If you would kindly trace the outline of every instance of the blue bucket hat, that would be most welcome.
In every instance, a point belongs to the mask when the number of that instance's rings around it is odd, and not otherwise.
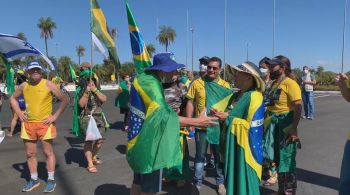
[[[37,68],[42,69],[42,68],[39,62],[37,61],[32,61],[28,63],[26,69],[29,70],[35,68]]]
[[[153,65],[146,69],[147,70],[158,70],[164,72],[172,72],[182,68],[186,65],[177,63],[175,60],[174,54],[170,53],[158,53],[160,54],[156,54],[153,58]]]

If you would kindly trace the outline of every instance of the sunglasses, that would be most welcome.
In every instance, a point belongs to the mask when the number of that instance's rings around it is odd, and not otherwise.
[[[219,69],[219,67],[207,66],[207,71],[211,70],[215,70],[214,71]]]

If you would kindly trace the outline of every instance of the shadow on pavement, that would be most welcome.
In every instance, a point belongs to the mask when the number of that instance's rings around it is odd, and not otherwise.
[[[75,163],[79,165],[79,167],[87,167],[87,162],[84,155],[84,151],[81,149],[74,148],[70,148],[64,153],[66,164],[70,164]]]
[[[83,144],[84,144],[84,140],[82,138],[76,137],[65,137],[67,136],[64,137],[70,145],[71,147],[75,147],[82,148]]]
[[[125,185],[113,184],[105,184],[98,186],[95,190],[94,195],[116,195],[114,194],[123,195],[129,195],[130,193],[130,189],[128,189]]]
[[[126,154],[126,149],[127,151],[126,145],[118,145],[116,148],[117,151],[121,154]]]
[[[27,162],[25,162],[21,163],[13,164],[12,167],[16,170],[21,173],[20,177],[25,179],[28,180],[30,179],[30,174],[29,169],[27,165]],[[42,162],[38,162],[38,166],[37,168],[38,174],[38,178],[42,180],[46,181],[48,176],[46,167],[46,163]],[[58,166],[56,163],[56,170]]]
[[[110,123],[110,128],[108,129],[110,129],[113,130],[111,129],[116,130],[121,130],[123,127],[123,121],[117,121],[114,123]]]
[[[318,173],[302,169],[298,168],[297,167],[296,173],[297,171],[297,179],[304,182],[313,184],[329,188],[333,189],[338,190],[339,182],[339,178]]]

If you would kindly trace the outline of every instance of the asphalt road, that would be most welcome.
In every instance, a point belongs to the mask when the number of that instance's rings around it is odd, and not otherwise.
[[[72,111],[72,107],[67,108],[56,123],[58,130],[58,137],[53,144],[57,160],[57,168],[55,177],[57,182],[56,190],[51,194],[56,195],[124,195],[129,194],[130,187],[132,180],[132,172],[125,159],[126,141],[126,133],[120,131],[122,124],[122,117],[114,106],[115,91],[105,91],[109,98],[108,102],[104,106],[108,120],[111,124],[111,128],[107,133],[107,139],[99,155],[104,164],[97,166],[98,173],[94,174],[88,173],[86,169],[86,162],[83,155],[82,141],[70,134]],[[315,101],[316,107],[315,120],[301,120],[299,131],[302,139],[302,149],[297,153],[298,194],[325,194],[330,195],[337,194],[336,190],[339,182],[339,174],[344,145],[347,139],[350,104],[346,103],[338,94],[318,95]],[[10,195],[21,194],[20,190],[25,183],[25,179],[29,179],[29,173],[27,168],[23,144],[17,131],[15,136],[11,138],[6,137],[0,145],[0,195]],[[45,158],[39,148],[38,155],[39,177],[42,185],[37,189],[26,194],[42,194],[43,187],[47,176],[45,165]],[[204,195],[216,194],[213,173],[209,171],[200,192]],[[183,195],[190,194],[190,184],[186,185],[184,189],[176,189],[171,183],[164,185],[164,194],[179,194]],[[11,112],[6,100],[3,107],[1,120],[4,130],[9,127]],[[194,140],[189,140],[190,152],[192,157],[190,162],[192,167],[194,152]],[[275,194],[275,188],[261,188],[262,194]]]

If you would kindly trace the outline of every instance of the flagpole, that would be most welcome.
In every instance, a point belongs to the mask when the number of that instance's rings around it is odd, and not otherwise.
[[[90,65],[91,63],[90,70],[90,82],[92,79],[92,73],[93,59],[93,40],[92,33],[90,33],[91,37],[91,54]]]
[[[272,40],[273,38],[272,43],[272,57],[270,58],[273,58],[275,54],[274,55],[275,49],[275,23],[276,7],[276,2],[277,1],[273,0],[273,30],[272,37],[273,35]]]
[[[227,28],[227,0],[225,0],[224,3],[224,67],[223,65],[224,69],[224,80],[226,80],[226,36],[227,30],[226,32]]]
[[[188,64],[188,37],[189,23],[189,11],[187,8],[186,15],[186,23],[187,21],[186,26],[186,67]]]
[[[341,73],[343,73],[344,69],[344,58],[345,42],[345,37],[346,27],[346,23],[347,7],[347,0],[345,0],[344,13],[344,17],[343,30],[342,45],[342,49],[341,64]]]

